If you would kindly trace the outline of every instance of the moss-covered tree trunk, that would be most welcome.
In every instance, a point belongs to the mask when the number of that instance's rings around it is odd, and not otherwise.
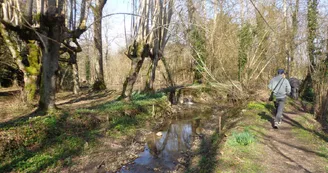
[[[40,72],[41,65],[40,64],[40,56],[41,56],[39,47],[35,41],[29,41],[29,43],[27,45],[28,53],[27,58],[29,66],[25,68],[27,73],[27,78],[25,87],[26,89],[27,98],[28,102],[30,102],[34,101],[37,95],[38,91],[38,79]]]
[[[72,40],[79,46],[76,40],[86,29],[87,14],[89,10],[88,8],[92,0],[70,1],[75,4],[81,4],[81,8],[79,11],[75,8],[71,10],[75,16],[73,21],[79,21],[79,23],[75,22],[66,22],[66,15],[69,8],[68,5],[68,1],[48,0],[47,1],[41,0],[36,0],[36,3],[33,3],[33,0],[19,1],[4,0],[0,2],[2,6],[2,10],[0,10],[1,23],[17,34],[19,36],[19,40],[26,43],[30,40],[34,40],[38,42],[41,48],[42,56],[42,67],[41,69],[42,73],[39,82],[40,84],[40,93],[39,108],[46,111],[55,108],[56,77],[56,73],[58,69],[58,63],[60,52],[60,46]],[[80,20],[76,20],[76,16],[79,16]],[[23,5],[28,7],[20,8]]]
[[[126,77],[125,81],[123,84],[123,88],[122,92],[121,97],[126,99],[130,101],[133,90],[134,83],[136,82],[138,75],[143,64],[145,58],[149,56],[150,52],[149,46],[148,44],[140,43],[136,41],[134,41],[133,45],[129,46],[129,50],[125,53],[127,56],[131,61],[131,66],[130,71],[128,77]]]
[[[22,59],[18,52],[18,51],[15,45],[10,38],[8,31],[7,31],[5,26],[1,23],[0,24],[0,28],[1,36],[3,37],[4,41],[8,48],[19,69],[18,74],[19,72],[19,79],[20,81],[18,83],[21,88],[20,93],[21,91],[21,98],[23,101],[27,101],[27,96],[25,87],[28,86],[25,84],[29,81],[26,72],[24,64],[22,63]]]
[[[137,79],[139,73],[144,61],[145,57],[136,57],[132,59],[131,60],[131,68],[128,76],[125,81],[123,85],[122,98],[127,98],[129,101],[131,98],[131,96],[133,91],[133,87]]]

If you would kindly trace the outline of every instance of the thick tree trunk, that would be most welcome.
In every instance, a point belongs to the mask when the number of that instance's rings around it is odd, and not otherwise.
[[[123,88],[122,92],[121,97],[130,100],[131,98],[132,93],[134,84],[136,81],[140,70],[143,64],[145,58],[149,56],[150,55],[150,51],[149,44],[146,44],[138,42],[135,40],[133,44],[134,45],[129,46],[129,48],[127,52],[125,52],[126,56],[131,60],[131,66],[130,71],[128,76],[123,84]]]
[[[56,72],[58,69],[58,64],[60,44],[61,30],[61,26],[59,23],[56,25],[52,25],[49,29],[49,33],[48,37],[42,36],[43,47],[42,48],[42,77],[40,97],[39,105],[39,109],[47,111],[51,109],[55,109],[56,108],[55,104],[56,82]]]
[[[123,90],[121,96],[123,98],[127,98],[129,101],[131,98],[131,97],[133,90],[134,83],[136,82],[137,78],[144,61],[145,57],[138,57],[136,58],[132,58],[131,61],[131,68],[129,74],[129,75],[126,79],[123,85]]]

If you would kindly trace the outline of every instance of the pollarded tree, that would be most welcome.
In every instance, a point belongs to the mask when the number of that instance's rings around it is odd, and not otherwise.
[[[132,35],[133,41],[125,53],[127,57],[131,60],[131,68],[129,73],[123,85],[122,97],[130,99],[133,90],[133,86],[136,81],[140,70],[146,57],[150,57],[152,61],[152,70],[151,74],[150,79],[147,83],[148,89],[152,90],[153,88],[155,77],[155,73],[158,62],[163,56],[163,54],[166,44],[168,41],[168,28],[169,28],[173,11],[174,0],[144,0],[138,1],[134,0],[133,4],[140,7],[138,11],[139,19],[136,23],[134,17],[132,18],[133,28]]]
[[[76,24],[76,28],[72,30],[65,22],[67,18],[68,9],[73,10],[68,5],[67,1],[49,0],[27,0],[25,6],[17,0],[5,0],[1,1],[2,8],[1,13],[2,34],[10,30],[16,32],[20,39],[26,42],[29,40],[35,40],[40,44],[42,55],[42,71],[40,95],[39,105],[39,109],[46,110],[55,108],[56,76],[56,72],[58,69],[58,63],[61,47],[70,40],[76,40],[86,29],[86,20],[88,8],[87,9],[90,0],[82,0],[80,5],[81,7],[79,16],[80,18]],[[13,44],[9,45],[10,49],[13,49],[12,54],[18,51]],[[6,40],[10,43],[10,37]],[[76,3],[78,1],[70,1]],[[18,57],[17,55],[13,55],[14,57]],[[78,44],[77,40],[75,43]]]

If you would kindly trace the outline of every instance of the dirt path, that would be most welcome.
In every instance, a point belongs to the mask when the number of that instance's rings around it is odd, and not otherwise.
[[[327,163],[324,158],[325,156],[315,151],[314,146],[310,141],[306,143],[294,135],[293,131],[294,127],[306,129],[295,120],[298,116],[304,115],[304,113],[298,111],[297,113],[293,112],[285,112],[284,114],[283,123],[279,127],[279,129],[273,129],[271,124],[268,121],[267,126],[270,130],[262,136],[264,137],[259,140],[264,144],[264,149],[266,152],[268,157],[264,158],[263,159],[264,164],[269,168],[268,172],[275,172],[298,173],[305,172],[322,173],[326,172],[325,167]]]

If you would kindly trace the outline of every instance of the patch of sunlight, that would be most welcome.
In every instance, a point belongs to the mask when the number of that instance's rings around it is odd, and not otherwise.
[[[221,150],[222,155],[219,160],[219,167],[218,167],[216,172],[220,173],[231,172],[236,172],[240,173],[249,172],[264,172],[265,168],[265,167],[258,162],[261,158],[263,154],[262,151],[261,147],[258,143],[254,143],[251,145],[246,145],[248,146],[240,145],[225,145],[222,151]]]
[[[262,102],[256,102],[252,101],[248,103],[247,108],[249,109],[253,109],[262,110],[266,109],[266,103]]]
[[[298,127],[294,127],[292,130],[292,131],[295,135],[297,137],[300,139],[302,139],[304,141],[313,141],[313,137],[311,133],[306,130],[297,128]]]

